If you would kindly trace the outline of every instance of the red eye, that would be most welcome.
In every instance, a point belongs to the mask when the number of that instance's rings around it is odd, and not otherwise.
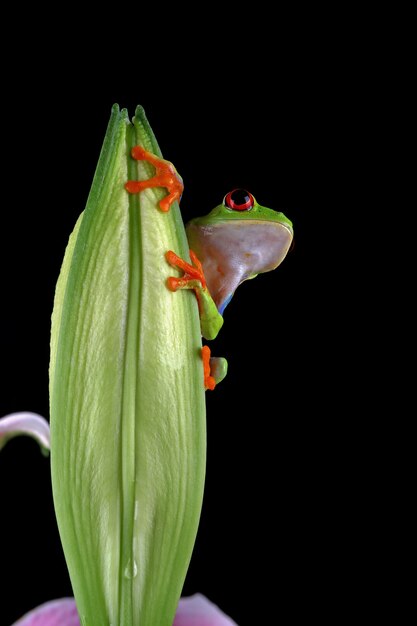
[[[244,189],[235,189],[226,195],[224,201],[225,206],[231,209],[238,211],[246,211],[251,209],[254,205],[254,198],[249,192]]]

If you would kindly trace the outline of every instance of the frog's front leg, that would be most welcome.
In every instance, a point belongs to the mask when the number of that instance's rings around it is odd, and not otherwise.
[[[223,324],[223,318],[219,312],[216,305],[209,292],[206,283],[202,266],[194,251],[190,250],[191,264],[178,257],[173,251],[166,252],[166,258],[170,265],[184,271],[183,277],[169,277],[167,281],[168,288],[172,291],[176,291],[179,289],[193,289],[196,295],[199,307],[201,331],[204,338],[210,340],[215,338]]]
[[[130,194],[138,193],[148,188],[155,187],[165,187],[169,194],[161,200],[159,204],[162,211],[167,212],[174,201],[180,201],[184,187],[182,180],[172,163],[158,157],[140,146],[135,146],[131,152],[132,157],[137,160],[144,160],[152,164],[156,170],[156,174],[149,179],[141,181],[136,181],[130,180],[125,183],[125,188]]]
[[[172,251],[166,252],[166,259],[173,266],[183,271],[183,276],[179,277],[169,277],[167,281],[168,288],[172,291],[176,291],[179,289],[193,289],[196,295],[199,308],[201,331],[203,337],[209,340],[216,337],[223,323],[223,319],[210,295],[206,283],[202,266],[198,258],[194,252],[190,249],[190,256],[192,264],[182,259]],[[220,382],[226,376],[227,370],[227,362],[225,358],[219,357],[211,357],[211,352],[209,346],[203,346],[202,351],[202,355],[204,371],[204,380],[205,388],[213,390],[218,382]]]

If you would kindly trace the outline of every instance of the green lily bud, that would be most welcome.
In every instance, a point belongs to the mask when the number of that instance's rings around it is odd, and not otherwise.
[[[57,285],[52,320],[50,378],[51,461],[54,503],[60,534],[82,626],[172,626],[195,540],[203,497],[206,449],[205,406],[200,327],[197,302],[192,292],[172,293],[166,286],[166,280],[174,271],[165,260],[165,252],[172,249],[188,259],[188,246],[178,204],[174,203],[168,213],[160,211],[159,202],[167,194],[163,188],[153,188],[131,195],[124,188],[126,181],[152,178],[155,169],[147,162],[132,159],[131,148],[138,145],[161,157],[161,152],[141,106],[132,121],[114,105],[89,198],[69,241]]]

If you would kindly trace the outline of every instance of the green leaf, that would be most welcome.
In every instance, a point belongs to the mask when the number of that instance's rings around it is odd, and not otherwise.
[[[130,157],[131,148],[138,144],[160,156],[160,151],[142,108],[138,106],[133,122],[114,105],[87,205],[71,236],[58,280],[52,319],[50,376],[51,450],[53,493],[58,524],[82,626],[171,626],[193,548],[200,515],[204,486],[206,443],[205,422],[205,400],[198,307],[192,292],[172,293],[165,287],[166,279],[173,272],[163,256],[169,248],[188,259],[188,246],[178,204],[174,204],[168,214],[160,211],[158,204],[166,190],[152,188],[132,196],[123,189],[127,179],[143,180],[153,175],[155,169],[146,162],[137,162]]]

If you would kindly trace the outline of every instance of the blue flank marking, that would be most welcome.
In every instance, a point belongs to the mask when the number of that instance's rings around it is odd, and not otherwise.
[[[221,316],[223,313],[226,307],[230,302],[233,296],[233,293],[229,294],[220,306],[218,310]]]

